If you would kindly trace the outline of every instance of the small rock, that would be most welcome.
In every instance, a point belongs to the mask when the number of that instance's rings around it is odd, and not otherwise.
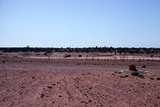
[[[57,85],[53,83],[52,85],[54,86]]]
[[[92,88],[93,87],[88,88],[91,90]]]
[[[135,71],[130,74],[133,76],[139,76],[139,72]]]
[[[21,88],[25,88],[25,86],[21,86]]]
[[[88,100],[89,103],[93,102],[91,101],[93,100]]]
[[[146,65],[142,65],[142,68],[146,68]]]
[[[157,77],[157,80],[160,80],[160,77]]]
[[[82,55],[78,55],[78,57],[82,57]]]
[[[137,76],[143,79],[146,78],[142,75]]]
[[[46,95],[42,94],[40,96],[41,98],[45,98],[43,97]]]
[[[133,71],[137,71],[136,66],[137,65],[131,64],[133,65],[129,65],[129,70]]]
[[[129,76],[127,75],[124,75],[120,76],[120,78],[125,78]]]
[[[85,101],[80,101],[80,103],[89,104]]]
[[[154,80],[154,78],[152,77],[150,77],[150,80]]]
[[[34,75],[32,78],[33,79],[35,79]]]
[[[48,86],[49,89],[53,88],[51,87],[53,86]]]
[[[114,75],[116,74],[112,73],[113,76],[116,76]]]
[[[5,63],[4,59],[2,62],[3,63]]]

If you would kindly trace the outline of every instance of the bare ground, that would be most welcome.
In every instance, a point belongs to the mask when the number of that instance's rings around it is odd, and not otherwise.
[[[72,59],[48,60],[33,60],[29,59],[9,58],[0,58],[0,107],[118,107],[160,107],[160,70],[160,61],[125,61],[121,60],[117,61],[99,60],[76,60]],[[124,69],[127,69],[128,65],[132,63],[136,64],[140,69],[143,64],[147,65],[145,69],[149,73],[144,74],[144,78],[136,77],[124,73],[120,74],[114,72]]]

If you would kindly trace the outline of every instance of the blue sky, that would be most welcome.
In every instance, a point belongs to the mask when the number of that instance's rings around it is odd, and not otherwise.
[[[0,47],[8,46],[17,47],[23,47],[28,45],[34,47],[82,47],[97,46],[130,47],[160,47],[160,0],[0,0]]]

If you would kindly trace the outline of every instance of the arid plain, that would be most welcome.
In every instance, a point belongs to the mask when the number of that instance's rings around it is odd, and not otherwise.
[[[0,107],[118,107],[160,107],[160,57],[158,56],[154,57],[139,55],[134,56],[130,55],[126,56],[110,55],[102,53],[61,53],[55,53],[45,57],[42,53],[32,53],[28,54],[20,53],[4,53],[2,52],[0,56]],[[138,69],[145,71],[143,77],[133,76],[127,71],[130,64],[135,64]]]

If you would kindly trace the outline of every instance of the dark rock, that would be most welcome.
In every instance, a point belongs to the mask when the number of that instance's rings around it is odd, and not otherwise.
[[[45,98],[43,97],[46,95],[42,94],[40,96],[41,98]]]
[[[128,77],[128,75],[121,75],[120,78],[124,78]]]
[[[137,76],[143,79],[145,79],[144,75],[139,75]]]
[[[71,55],[67,54],[63,56],[66,57],[64,58],[71,57]]]
[[[85,101],[80,101],[80,103],[89,104]]]
[[[142,65],[142,68],[146,68],[146,65]]]
[[[53,83],[52,85],[54,86],[57,85]]]
[[[51,87],[53,86],[48,86],[49,89],[53,88]]]
[[[93,100],[88,100],[89,103],[93,102],[91,101]]]
[[[60,94],[59,97],[62,97]]]
[[[35,77],[32,77],[32,79],[35,79]]]
[[[7,62],[3,60],[2,63],[3,63]]]
[[[25,88],[25,86],[21,86],[21,88]]]
[[[91,90],[92,88],[93,87],[88,88]]]
[[[139,72],[137,71],[135,71],[130,74],[134,76],[139,76]]]
[[[157,77],[157,80],[160,80],[160,77]]]
[[[78,57],[82,57],[82,55],[78,55]]]
[[[150,77],[150,80],[154,80],[154,78],[152,77]]]
[[[130,64],[132,65],[129,65],[129,70],[133,71],[137,71],[136,66],[134,64]]]
[[[113,76],[116,76],[114,75],[116,74],[112,73]]]

